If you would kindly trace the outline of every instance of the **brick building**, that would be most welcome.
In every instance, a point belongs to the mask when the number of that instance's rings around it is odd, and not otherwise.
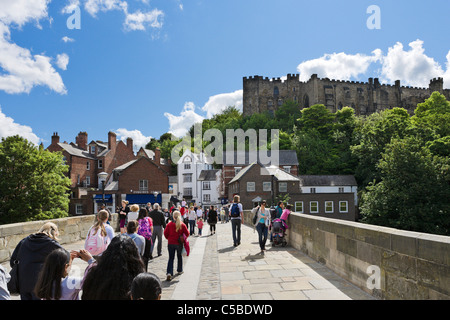
[[[260,161],[259,156],[259,152],[238,151],[238,152],[232,151],[234,152],[224,152],[223,157],[222,176],[223,188],[225,196],[229,196],[229,190],[228,190],[230,181],[245,167],[254,162]],[[286,172],[295,176],[298,175],[299,165],[296,152],[293,150],[278,150],[278,167]],[[267,157],[270,158],[272,157],[271,151],[267,151]]]
[[[244,168],[229,182],[228,190],[228,195],[230,199],[235,195],[239,195],[244,209],[251,209],[257,205],[261,200],[265,200],[270,204],[276,205],[277,198],[288,194],[290,198],[289,203],[293,206],[292,210],[300,213],[352,221],[357,220],[357,185],[354,176],[297,176],[287,172],[275,166],[266,167],[259,163],[255,162]]]
[[[52,152],[62,152],[64,159],[69,167],[68,176],[72,182],[69,209],[69,214],[91,214],[97,210],[97,204],[103,202],[102,195],[103,181],[105,184],[106,206],[113,212],[122,199],[117,198],[117,193],[107,185],[114,181],[112,174],[115,169],[125,164],[129,163],[137,158],[133,151],[133,139],[127,138],[126,143],[120,140],[118,142],[115,132],[109,132],[107,143],[96,139],[89,142],[87,132],[80,132],[75,139],[75,143],[60,142],[60,136],[55,132],[52,137],[51,145],[46,149]],[[142,156],[153,162],[161,164],[162,170],[168,170],[170,164],[165,160],[160,158],[160,154],[159,150],[152,151],[141,149]],[[101,180],[99,174],[106,172],[107,176],[105,180]]]

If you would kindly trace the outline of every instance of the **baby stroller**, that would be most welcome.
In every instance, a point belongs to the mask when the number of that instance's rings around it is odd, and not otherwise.
[[[271,229],[272,239],[272,245],[275,246],[280,244],[283,248],[284,247],[288,244],[285,238],[285,230],[286,230],[282,220],[278,218],[277,218],[272,221]]]

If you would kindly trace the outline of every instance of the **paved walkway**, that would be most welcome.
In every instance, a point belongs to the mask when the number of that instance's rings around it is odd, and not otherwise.
[[[205,224],[202,237],[196,235],[189,238],[191,246],[190,257],[183,257],[184,271],[182,275],[174,277],[170,282],[166,281],[167,251],[167,243],[164,238],[162,256],[156,257],[149,262],[148,271],[157,274],[162,281],[163,287],[162,300],[370,300],[374,298],[299,251],[290,247],[272,247],[268,240],[265,254],[261,256],[259,248],[257,234],[253,229],[247,226],[242,226],[242,238],[241,245],[237,247],[233,246],[230,223],[218,223],[215,235],[209,236],[209,226]],[[88,263],[77,259],[73,263],[72,272],[83,272]],[[64,247],[69,250],[80,250],[85,242],[78,242]],[[152,254],[156,255],[156,247]],[[20,299],[17,295],[12,299]]]

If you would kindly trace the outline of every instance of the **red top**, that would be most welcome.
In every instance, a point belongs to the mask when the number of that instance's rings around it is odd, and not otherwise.
[[[175,245],[179,245],[179,244],[178,240],[180,235],[184,233],[186,237],[189,237],[189,232],[185,224],[183,222],[181,228],[177,233],[176,230],[176,223],[172,222],[169,222],[164,230],[164,235],[167,240],[168,240],[168,244]]]

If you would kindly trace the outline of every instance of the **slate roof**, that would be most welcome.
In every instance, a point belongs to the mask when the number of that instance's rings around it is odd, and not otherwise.
[[[71,155],[72,155],[89,159],[92,159],[94,160],[97,159],[86,150],[83,150],[77,147],[73,144],[62,143],[58,143],[58,145]]]
[[[228,183],[230,184],[239,180],[250,170],[253,166],[258,165],[260,166],[262,171],[266,171],[263,173],[269,175],[276,177],[277,181],[299,181],[299,178],[283,170],[276,166],[264,166],[259,163],[255,162],[247,166],[238,172],[238,174]]]
[[[216,179],[216,173],[221,170],[214,169],[216,170],[202,170],[199,176],[198,180],[201,181],[215,181]]]
[[[299,175],[300,182],[300,186],[357,186],[356,178],[352,175]]]
[[[250,164],[255,161],[258,161],[264,164],[263,159],[259,159],[259,152],[239,151],[224,151],[223,154],[223,166],[245,166]],[[278,153],[279,160],[279,165],[283,166],[284,165],[297,165],[299,164],[296,152],[295,150],[279,150]],[[270,149],[267,153],[267,157],[269,157],[269,161],[272,154],[272,152]],[[265,151],[263,151],[263,155],[266,155]],[[231,160],[227,160],[228,157]]]

